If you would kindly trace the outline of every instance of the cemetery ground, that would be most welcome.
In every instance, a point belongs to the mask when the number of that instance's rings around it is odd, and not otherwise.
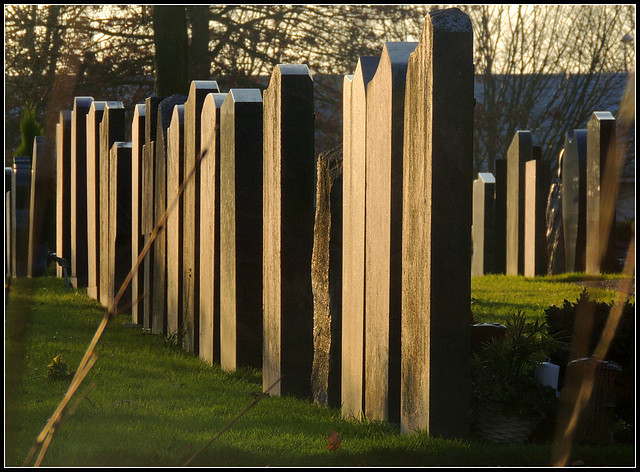
[[[257,398],[262,389],[261,372],[244,369],[227,373],[218,366],[211,366],[176,346],[177,339],[150,334],[130,324],[130,314],[121,314],[112,319],[96,348],[98,360],[71,402],[76,410],[57,430],[43,460],[44,466],[181,466]],[[341,418],[340,410],[315,406],[312,402],[288,397],[264,397],[189,464],[196,466],[438,466],[549,466],[552,455],[552,437],[542,437],[524,444],[495,445],[475,439],[446,440],[429,437],[424,431],[402,436],[392,424]],[[5,466],[21,466],[37,438],[70,386],[67,376],[77,367],[103,315],[104,307],[86,295],[86,290],[65,289],[64,279],[50,277],[12,279],[5,309]],[[617,293],[612,289],[623,276],[617,275],[587,279],[584,274],[565,274],[557,276],[529,278],[519,276],[489,275],[472,278],[472,312],[478,322],[501,322],[519,309],[532,318],[543,316],[546,307],[562,304],[565,299],[574,302],[586,286],[592,299],[610,303]],[[635,464],[634,433],[622,434],[618,424],[613,445],[573,445],[570,462],[580,461],[588,466],[626,466]],[[328,449],[330,431],[336,431],[342,440],[338,449]]]

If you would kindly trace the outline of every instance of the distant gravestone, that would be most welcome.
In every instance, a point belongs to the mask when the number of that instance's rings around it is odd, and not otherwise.
[[[221,367],[228,371],[243,366],[258,368],[262,367],[262,236],[263,162],[262,158],[263,112],[262,96],[259,89],[231,89],[221,107],[220,132],[220,357]]]
[[[199,262],[200,258],[196,256],[200,234],[200,171],[199,167],[201,131],[200,126],[201,113],[204,100],[209,93],[218,93],[219,89],[216,81],[206,80],[197,80],[191,82],[188,98],[184,105],[184,173],[185,179],[193,169],[193,174],[185,186],[183,198],[184,231],[182,243],[183,247],[183,270],[182,274],[184,290],[183,301],[183,310],[187,323],[184,341],[184,348],[188,351],[198,354],[199,342]]]
[[[11,272],[13,277],[22,277],[27,276],[28,242],[29,234],[29,217],[31,178],[31,166],[29,157],[25,156],[14,156],[14,160],[11,187],[11,202],[13,221],[11,237],[12,247],[12,259]]]
[[[507,191],[508,184],[507,179],[507,159],[503,158],[495,160],[495,254],[494,269],[495,273],[502,274],[506,274],[506,245],[507,217],[506,213]]]
[[[69,262],[71,270],[70,281],[75,288],[88,287],[88,249],[87,226],[87,123],[87,117],[93,98],[89,97],[75,97],[72,114],[71,133],[71,258]]]
[[[470,376],[469,371],[470,335],[471,251],[474,78],[473,53],[473,32],[470,18],[457,8],[431,11],[427,16],[419,44],[410,58],[407,71],[404,134],[402,294],[402,352],[401,431],[406,433],[421,429],[440,437],[463,437],[469,433]]]
[[[366,161],[366,121],[367,117],[366,98],[367,87],[377,68],[380,58],[365,56],[359,58],[354,75],[345,77],[343,92],[343,262],[342,285],[342,340],[341,411],[343,417],[360,417],[364,412],[364,381],[365,327],[364,309],[365,297],[365,207],[366,185],[365,177]]]
[[[178,104],[173,107],[171,123],[167,131],[166,192],[169,212],[166,227],[166,254],[167,332],[170,335],[186,329],[183,325],[186,321],[183,316],[183,280],[182,276],[183,264],[182,242],[183,238],[183,215],[182,196],[176,199],[184,179],[184,142],[184,105]]]
[[[87,269],[88,279],[87,294],[92,298],[99,300],[100,275],[99,271],[100,263],[100,228],[101,228],[99,199],[100,195],[100,125],[107,102],[103,101],[93,101],[87,115],[87,223],[87,236],[88,240],[87,257]]]
[[[154,179],[154,227],[159,225],[166,211],[169,210],[166,223],[173,213],[180,214],[180,225],[182,225],[182,208],[178,206],[182,199],[174,203],[181,181],[173,180],[172,184],[179,187],[169,188],[169,129],[175,119],[174,115],[176,107],[180,107],[180,122],[174,126],[173,135],[173,156],[176,157],[176,146],[183,146],[182,114],[183,106],[187,98],[183,95],[175,94],[164,99],[158,105],[157,125],[155,146]],[[159,334],[167,334],[171,335],[176,333],[182,321],[182,304],[176,307],[175,312],[170,312],[169,301],[169,279],[167,269],[169,263],[176,263],[170,261],[167,248],[169,234],[167,224],[159,228],[154,242],[153,263],[153,301],[152,332]],[[182,265],[182,252],[179,252],[180,262]],[[183,178],[175,173],[173,178]],[[178,287],[182,287],[183,282],[178,282]],[[182,288],[177,296],[182,297]]]
[[[100,181],[98,194],[100,209],[100,219],[99,234],[100,246],[99,285],[100,303],[107,307],[112,305],[115,294],[120,287],[113,285],[116,281],[113,275],[113,271],[110,265],[110,222],[112,218],[110,211],[112,207],[111,202],[111,191],[110,180],[113,176],[111,164],[117,154],[111,152],[114,142],[125,142],[124,107],[121,101],[108,101],[105,106],[100,127],[100,134],[99,177]]]
[[[199,357],[210,364],[220,363],[220,201],[220,179],[219,175],[220,161],[220,123],[221,107],[227,95],[226,93],[210,93],[205,99],[201,115],[201,149],[204,155],[200,165],[201,190],[200,251],[200,293],[199,304],[200,314]]]
[[[401,339],[402,215],[402,178],[404,113],[405,105],[405,81],[409,56],[416,48],[417,42],[386,42],[383,46],[379,63],[374,76],[368,85],[366,98],[367,118],[366,152],[365,269],[365,413],[368,419],[398,423],[400,419]]]
[[[11,236],[13,225],[13,218],[11,200],[11,184],[13,177],[13,169],[10,167],[5,167],[5,282],[5,307],[7,298],[9,284],[8,282],[11,276],[12,254],[12,241]]]
[[[120,293],[120,298],[113,310],[129,306],[131,302],[131,287],[128,283],[123,290],[124,283],[130,273],[132,265],[131,260],[131,234],[132,176],[131,167],[132,147],[131,142],[114,142],[110,152],[109,205],[109,222],[108,227],[102,229],[108,231],[109,277],[109,286],[113,288],[113,293],[108,300],[109,307],[114,301],[113,297]]]
[[[49,248],[48,242],[50,238],[49,232],[55,219],[56,191],[56,163],[50,140],[45,137],[34,137],[33,147],[30,205],[30,215],[28,248],[27,275],[31,277],[43,276],[46,270]]]
[[[263,242],[263,321],[264,325],[263,352],[263,385],[265,389],[277,383],[270,394],[310,397],[310,381],[313,350],[313,301],[311,285],[311,261],[313,246],[314,202],[314,107],[313,81],[306,65],[277,65],[272,74],[269,86],[264,92],[264,144]]]
[[[132,184],[131,231],[131,253],[132,267],[137,261],[140,253],[144,246],[144,237],[141,229],[142,209],[142,187],[143,149],[145,138],[145,116],[146,108],[144,104],[135,104],[131,128],[131,148]],[[142,299],[144,295],[144,264],[140,265],[132,275],[131,282],[132,304],[131,309],[132,323],[143,325],[143,318]]]
[[[569,130],[565,138],[562,162],[562,210],[565,256],[565,268],[567,272],[583,272],[585,267],[586,223],[586,170],[587,130]]]
[[[533,149],[531,133],[526,130],[516,131],[507,152],[507,185],[506,246],[506,275],[513,275],[522,274],[524,269],[524,176],[525,162],[533,158]]]
[[[594,112],[587,125],[586,216],[587,235],[586,240],[586,254],[585,271],[590,274],[610,273],[617,271],[615,256],[615,223],[618,176],[620,163],[616,161],[616,121],[610,112]]]
[[[547,161],[537,160],[532,160],[525,163],[525,202],[524,255],[524,275],[530,277],[547,274],[548,260],[546,212],[547,200],[550,187],[550,169]]]
[[[314,402],[322,406],[339,407],[341,403],[342,323],[342,247],[343,145],[318,154],[317,165],[316,209],[314,231],[314,242],[312,262],[312,284],[314,304],[314,351],[311,382],[312,393]]]
[[[59,116],[59,120],[56,126],[56,245],[56,257],[63,258],[69,262],[71,251],[71,223],[70,219],[71,205],[71,187],[70,183],[71,169],[70,161],[71,153],[71,110],[61,110]],[[64,275],[62,265],[56,263],[56,276],[61,279]]]
[[[473,251],[471,269],[471,276],[478,276],[495,272],[495,234],[496,230],[495,219],[495,193],[496,181],[492,173],[479,173],[478,178],[473,183],[473,227],[472,231]]]

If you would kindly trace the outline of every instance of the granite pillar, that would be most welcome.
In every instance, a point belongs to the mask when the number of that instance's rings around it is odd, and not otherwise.
[[[59,116],[59,120],[56,126],[56,246],[55,250],[57,258],[64,258],[68,263],[70,259],[71,249],[71,223],[70,219],[71,205],[71,187],[70,183],[71,171],[70,161],[71,151],[70,147],[71,143],[71,110],[61,110]],[[64,275],[64,273],[62,265],[56,263],[56,276],[61,279]]]

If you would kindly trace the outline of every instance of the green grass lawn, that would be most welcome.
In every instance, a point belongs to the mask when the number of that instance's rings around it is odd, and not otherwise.
[[[72,400],[82,399],[75,412],[56,432],[43,460],[44,466],[180,466],[255,399],[262,388],[260,371],[225,372],[171,345],[169,339],[128,326],[131,317],[121,314],[111,321],[96,350],[99,359]],[[423,432],[403,436],[390,424],[342,419],[339,410],[315,406],[311,401],[282,397],[265,397],[202,452],[191,464],[197,466],[347,466],[351,465],[494,466],[544,466],[550,463],[552,443],[494,445],[471,439],[447,440],[430,437]],[[83,291],[66,291],[61,278],[13,279],[5,313],[5,466],[20,466],[67,390],[70,381],[49,379],[44,376],[53,358],[60,354],[71,371],[76,369],[103,315],[103,308]],[[578,298],[583,288],[572,283],[576,276],[528,279],[522,277],[486,276],[472,279],[472,310],[478,321],[501,321],[518,309],[533,317],[543,315],[545,307]],[[582,460],[587,466],[618,466],[635,464],[634,444],[616,444],[608,446],[577,446],[572,450],[571,461]],[[327,437],[333,429],[342,437],[341,449],[329,451]],[[591,297],[608,302],[615,296],[612,291],[596,291]],[[94,388],[83,397],[83,390],[94,383]]]

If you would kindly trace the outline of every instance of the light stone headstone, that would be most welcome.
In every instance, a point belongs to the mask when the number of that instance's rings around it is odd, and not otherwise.
[[[196,80],[191,82],[188,98],[184,105],[184,174],[185,178],[194,170],[184,189],[183,201],[184,230],[182,243],[183,247],[183,311],[187,323],[184,341],[184,349],[197,355],[199,346],[199,262],[200,258],[196,257],[200,234],[200,171],[199,167],[201,130],[200,125],[201,113],[204,100],[209,93],[215,93],[220,92],[217,83],[211,80]]]
[[[71,151],[70,147],[71,143],[71,110],[61,110],[59,116],[59,120],[56,126],[56,250],[55,250],[57,258],[64,258],[68,263],[70,259],[71,249],[71,223],[70,219],[71,205],[71,188],[70,184],[71,168],[70,161]],[[56,276],[61,279],[64,275],[62,265],[56,263]]]
[[[562,161],[562,210],[565,256],[565,268],[567,272],[582,272],[585,268],[586,222],[586,169],[587,131],[580,129],[568,131],[565,137]]]
[[[200,316],[199,357],[210,364],[220,364],[220,217],[220,179],[219,175],[220,161],[220,123],[221,107],[226,97],[227,93],[211,93],[205,99],[201,115],[201,148],[204,154],[200,166],[201,190],[200,251],[200,297],[199,302]]]
[[[418,42],[386,42],[383,46],[379,63],[374,76],[368,85],[366,98],[367,118],[366,153],[365,272],[365,414],[368,419],[397,423],[400,419],[401,335],[402,219],[404,111],[405,107],[405,79],[410,54],[415,50]]]
[[[100,274],[99,270],[100,264],[100,230],[101,226],[99,201],[100,195],[100,127],[107,101],[92,101],[87,116],[87,201],[87,236],[88,240],[87,255],[87,275],[88,279],[87,292],[88,296],[97,300],[99,299]]]
[[[71,135],[71,258],[69,262],[71,270],[70,280],[74,288],[88,287],[88,246],[87,221],[87,117],[93,98],[89,97],[75,97],[72,114]]]
[[[366,121],[367,117],[366,98],[367,87],[375,73],[380,57],[363,56],[359,58],[354,74],[344,78],[343,99],[343,240],[342,305],[342,339],[341,410],[342,416],[359,418],[364,412],[364,380],[365,328],[364,310],[365,294],[365,207],[366,183],[365,179],[366,159]]]
[[[618,189],[618,182],[621,163],[617,161],[616,152],[616,120],[610,112],[594,112],[587,125],[586,216],[587,235],[586,240],[586,254],[585,271],[589,274],[611,273],[616,271],[615,248],[616,238],[615,234],[616,204]]]
[[[314,104],[313,81],[307,65],[280,65],[275,67],[263,96],[264,117],[263,248],[263,388],[275,386],[269,394],[311,397],[310,383],[313,349],[313,301],[311,285],[311,262],[313,246],[314,208]]]
[[[33,146],[32,169],[30,196],[30,212],[27,271],[27,275],[31,277],[44,276],[48,258],[50,234],[55,217],[56,191],[56,165],[55,156],[49,138],[38,136],[34,138]]]
[[[145,140],[145,116],[146,108],[144,104],[135,104],[131,128],[131,134],[132,154],[131,158],[132,174],[132,186],[131,193],[132,197],[131,218],[131,255],[132,267],[137,261],[140,253],[144,246],[144,236],[141,229],[142,205],[143,148]],[[132,304],[131,309],[132,323],[143,325],[143,306],[141,301],[144,295],[144,264],[140,264],[137,269],[132,275],[131,282]]]
[[[546,217],[547,202],[550,186],[550,169],[549,162],[537,159],[525,162],[525,209],[524,216],[525,220],[524,235],[524,276],[531,277],[547,274],[548,260],[548,253],[546,233],[547,228]]]
[[[473,251],[471,269],[471,276],[478,276],[494,272],[495,268],[495,193],[496,181],[492,173],[479,173],[478,178],[473,183],[473,222],[472,231]]]
[[[427,15],[419,44],[410,58],[407,71],[404,132],[402,296],[402,339],[401,432],[408,433],[421,428],[431,435],[445,437],[464,437],[469,433],[470,379],[469,367],[470,345],[471,243],[473,160],[474,75],[473,56],[473,32],[470,18],[457,8],[432,11]]]

